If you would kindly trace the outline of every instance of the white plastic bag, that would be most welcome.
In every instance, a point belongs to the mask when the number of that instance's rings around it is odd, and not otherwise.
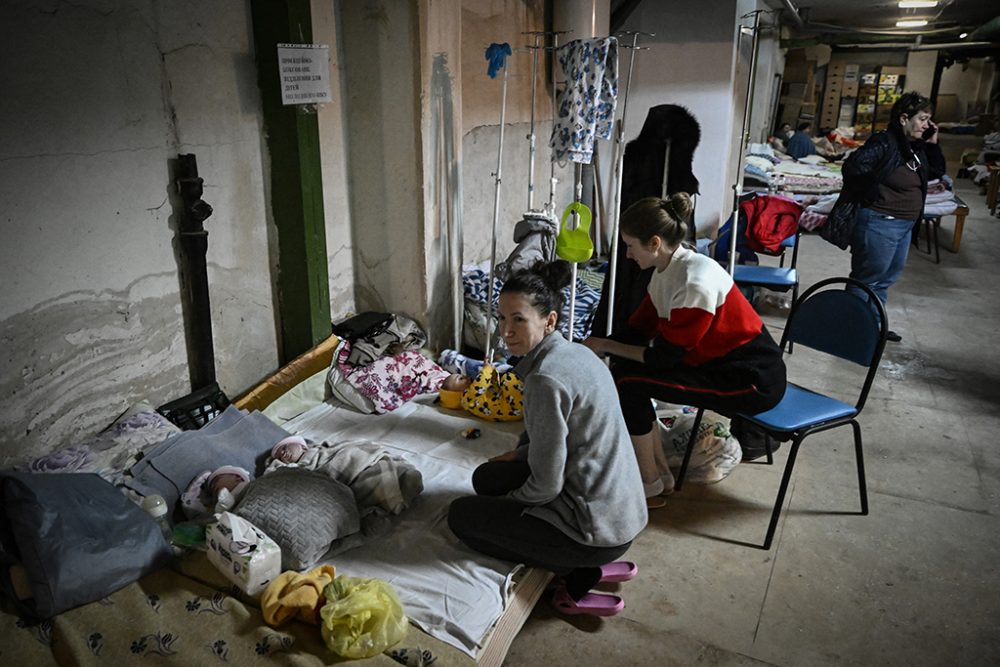
[[[738,440],[730,434],[728,419],[710,411],[705,411],[685,477],[685,481],[703,484],[715,483],[725,479],[742,460],[742,453]],[[668,464],[675,470],[681,467],[695,418],[695,413],[678,415],[670,427],[659,421],[661,438]]]

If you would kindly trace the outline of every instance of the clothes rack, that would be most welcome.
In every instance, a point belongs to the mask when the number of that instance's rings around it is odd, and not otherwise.
[[[632,45],[623,45],[619,39],[619,45],[630,50],[629,65],[621,108],[622,112],[617,124],[614,147],[614,182],[612,191],[613,195],[611,205],[611,244],[609,266],[605,287],[609,292],[607,321],[605,334],[610,336],[613,319],[615,284],[619,238],[620,207],[625,147],[624,142],[624,135],[628,98],[635,58],[635,50],[648,50],[648,47],[639,47],[638,42],[640,36],[652,37],[656,34],[637,31],[627,31],[618,34],[632,37]]]
[[[749,139],[749,126],[755,88],[755,76],[758,55],[760,23],[760,16],[765,10],[754,10],[742,16],[741,20],[753,16],[751,56],[750,68],[739,147],[737,154],[737,170],[736,181],[733,185],[732,212],[732,232],[730,236],[728,271],[730,275],[734,275],[737,253],[737,247],[739,208],[743,177],[744,151]],[[740,26],[737,42],[737,53],[743,37],[743,26]]]
[[[497,164],[495,178],[494,206],[492,224],[492,236],[491,259],[489,277],[485,329],[487,333],[484,360],[488,363],[492,363],[492,344],[493,340],[492,311],[496,262],[497,231],[500,208],[500,198],[502,178],[502,161],[506,103],[509,69],[506,65],[505,57],[501,55],[495,57],[499,59],[499,67],[503,69]],[[501,45],[493,43],[487,50],[487,59],[491,59],[490,52],[505,49],[506,55],[511,53],[509,45],[505,43]]]

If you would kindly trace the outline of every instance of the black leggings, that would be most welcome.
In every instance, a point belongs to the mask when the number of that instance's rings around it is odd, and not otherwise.
[[[611,369],[616,382],[623,414],[630,435],[646,435],[656,417],[652,399],[674,404],[687,405],[708,409],[730,416],[738,412],[753,413],[764,411],[774,407],[783,397],[786,386],[786,374],[780,351],[765,328],[757,338],[723,358],[711,361],[699,366],[679,365],[668,370],[659,370],[631,360],[616,359]]]
[[[524,484],[531,471],[526,461],[492,461],[480,465],[473,474],[473,487],[478,495],[459,498],[451,503],[448,516],[449,527],[460,540],[474,550],[500,559],[542,568],[566,577],[567,590],[574,599],[578,599],[600,579],[600,566],[612,562],[626,552],[632,542],[613,547],[589,546],[576,541],[548,522],[523,513],[527,506],[502,496]]]

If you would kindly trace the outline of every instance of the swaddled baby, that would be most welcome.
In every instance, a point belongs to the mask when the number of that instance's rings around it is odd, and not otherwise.
[[[265,470],[265,475],[282,467],[294,466],[322,472],[347,485],[354,494],[362,521],[362,529],[365,535],[377,534],[388,529],[387,519],[404,511],[423,490],[422,475],[414,466],[400,458],[393,456],[388,449],[375,442],[354,441],[333,444],[323,443],[313,445],[300,436],[290,436],[277,443],[272,450],[272,457]]]
[[[189,520],[233,509],[245,486],[251,479],[251,474],[246,470],[237,466],[222,466],[213,471],[204,471],[195,478],[181,497],[181,504],[185,515]]]

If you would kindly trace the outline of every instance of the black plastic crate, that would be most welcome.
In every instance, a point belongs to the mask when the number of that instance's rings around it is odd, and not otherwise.
[[[183,430],[195,430],[204,426],[228,407],[231,402],[222,390],[218,387],[217,383],[212,383],[185,396],[174,400],[157,407],[156,411]]]

